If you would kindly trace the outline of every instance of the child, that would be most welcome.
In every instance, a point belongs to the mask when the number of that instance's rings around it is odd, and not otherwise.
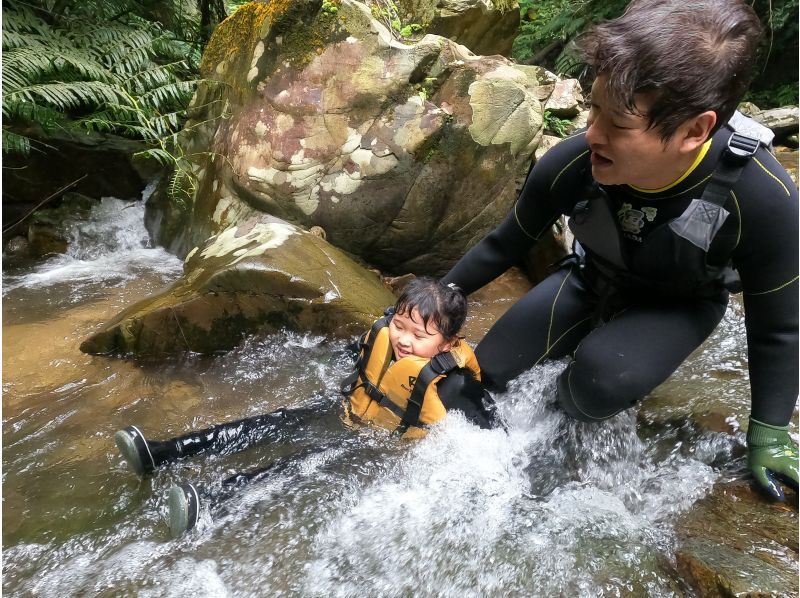
[[[344,414],[340,417],[349,427],[364,422],[387,429],[404,438],[420,438],[429,426],[443,420],[448,409],[458,409],[479,426],[486,428],[495,425],[495,414],[491,398],[480,385],[480,370],[472,349],[457,336],[466,319],[466,298],[459,288],[428,278],[417,278],[409,282],[394,307],[387,310],[358,341],[359,352],[354,370],[342,383]],[[204,452],[237,452],[259,442],[289,436],[311,418],[322,416],[329,409],[325,408],[285,409],[215,426],[165,441],[146,440],[137,427],[130,426],[115,433],[116,444],[130,467],[141,476],[167,462]],[[175,537],[195,526],[200,513],[200,493],[195,485],[172,486],[169,497],[170,529]],[[238,474],[223,482],[223,487],[258,478],[272,468],[268,467],[248,474]]]

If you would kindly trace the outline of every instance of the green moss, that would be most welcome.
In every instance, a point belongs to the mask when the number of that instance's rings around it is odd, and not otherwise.
[[[257,2],[251,2],[242,6],[232,15],[223,21],[214,31],[203,55],[201,63],[201,74],[207,78],[213,78],[218,64],[233,57],[239,57],[244,56],[249,63],[256,45],[263,34],[262,29],[267,19],[272,23],[278,10],[289,4],[289,0],[274,0],[268,4],[264,4]]]

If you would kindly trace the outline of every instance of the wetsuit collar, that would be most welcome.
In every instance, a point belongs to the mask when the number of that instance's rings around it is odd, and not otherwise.
[[[676,186],[686,179],[698,166],[703,160],[711,147],[712,141],[710,137],[703,145],[695,160],[689,168],[677,179],[673,182],[663,187],[656,189],[645,189],[637,187],[633,185],[629,185],[629,187],[641,193],[655,194],[663,192]]]

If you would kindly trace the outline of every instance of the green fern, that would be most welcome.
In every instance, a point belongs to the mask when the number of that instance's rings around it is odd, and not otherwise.
[[[27,154],[31,149],[30,140],[20,132],[35,124],[47,132],[57,127],[75,127],[96,131],[120,134],[149,141],[162,149],[180,128],[185,117],[185,110],[196,86],[197,62],[191,63],[185,57],[199,54],[190,44],[180,41],[157,23],[146,20],[136,13],[142,8],[132,0],[97,0],[85,2],[70,0],[58,3],[60,14],[53,14],[53,3],[36,5],[8,0],[3,3],[3,60],[2,77],[3,151]]]

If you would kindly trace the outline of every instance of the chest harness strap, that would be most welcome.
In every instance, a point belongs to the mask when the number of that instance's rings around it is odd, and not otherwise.
[[[575,252],[562,263],[577,263],[584,269],[588,252],[600,280],[606,279],[601,295],[608,293],[620,283],[651,283],[630,271],[628,255],[623,245],[619,224],[614,215],[609,199],[603,190],[595,186],[590,196],[578,202],[571,215],[570,227],[576,237]],[[694,245],[707,254],[712,241],[730,213],[724,208],[731,191],[761,143],[755,139],[733,132],[699,200],[694,198],[682,214],[667,224],[673,233]],[[731,277],[724,273],[726,287],[736,292],[736,275],[731,271]],[[728,251],[722,252],[726,257],[734,247],[730,247]]]

